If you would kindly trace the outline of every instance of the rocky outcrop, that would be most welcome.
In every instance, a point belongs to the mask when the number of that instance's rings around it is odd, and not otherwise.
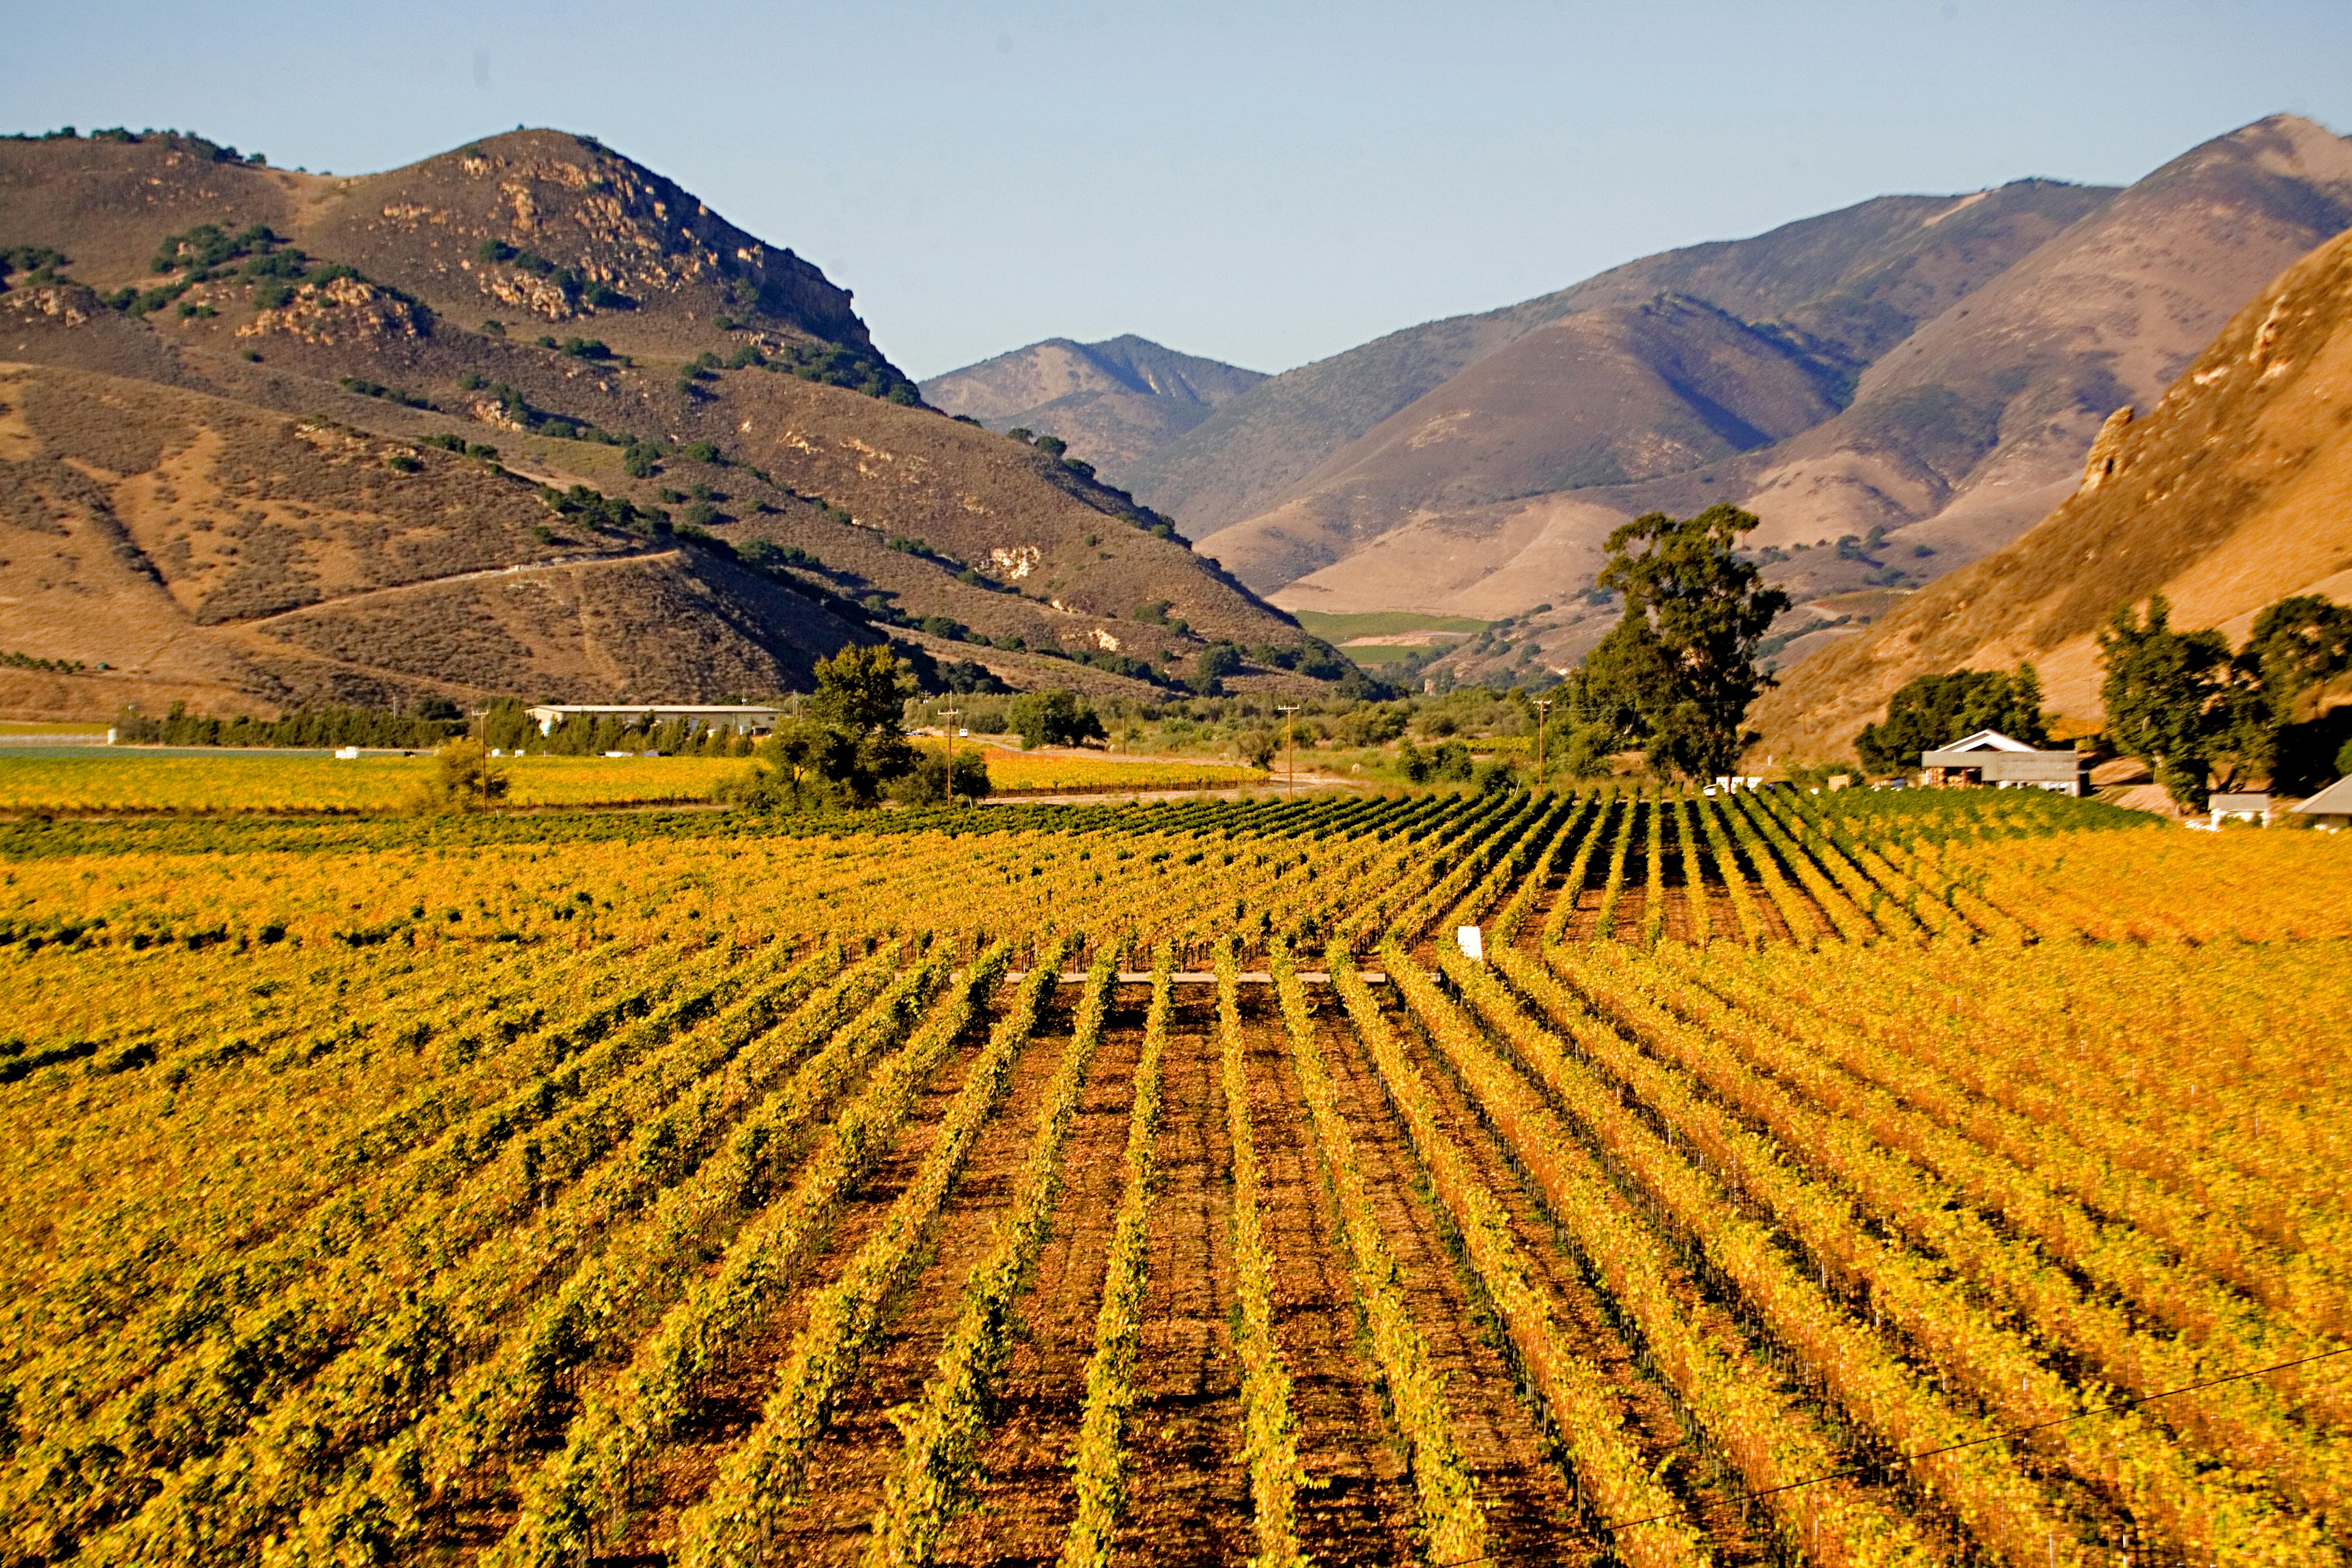
[[[2102,426],[2086,456],[2081,488],[2084,492],[2093,491],[2118,471],[2128,430],[2134,417],[2134,409],[2127,405],[2113,412]]]

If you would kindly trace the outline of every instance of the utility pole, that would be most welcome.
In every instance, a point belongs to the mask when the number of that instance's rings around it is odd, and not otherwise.
[[[1286,770],[1288,779],[1289,798],[1295,802],[1296,791],[1295,751],[1293,741],[1293,715],[1300,710],[1298,704],[1277,705],[1277,710],[1286,716]]]
[[[1553,700],[1538,698],[1532,700],[1532,704],[1538,711],[1538,786],[1542,787],[1546,779],[1545,729],[1549,708],[1553,705]]]
[[[952,774],[955,732],[954,720],[961,716],[961,710],[950,707],[943,707],[936,710],[943,721],[943,739],[946,749],[946,766],[943,783],[943,804],[952,805],[953,787]]]

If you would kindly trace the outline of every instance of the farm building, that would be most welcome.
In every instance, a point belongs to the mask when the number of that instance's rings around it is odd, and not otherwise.
[[[528,711],[543,735],[551,733],[558,725],[577,715],[595,719],[613,717],[626,721],[641,721],[646,727],[674,720],[696,721],[705,729],[730,728],[753,733],[771,732],[782,710],[774,707],[750,705],[661,705],[657,704],[612,705],[550,704],[531,707]]]
[[[2087,764],[2074,751],[2041,751],[1993,730],[1984,729],[1942,748],[1922,753],[1925,784],[1935,789],[1987,785],[2001,788],[2036,788],[2079,797],[2087,792]]]
[[[2326,830],[2342,830],[2352,826],[2352,776],[2338,780],[2317,795],[2288,809],[2308,820],[2311,826]]]
[[[2218,826],[2229,820],[2257,822],[2267,827],[2272,822],[2273,798],[2266,793],[2215,793],[2208,802],[2213,826]]]

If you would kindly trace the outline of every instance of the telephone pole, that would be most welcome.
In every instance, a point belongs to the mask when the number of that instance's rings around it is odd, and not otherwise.
[[[1549,708],[1553,705],[1553,700],[1538,698],[1531,700],[1538,714],[1538,786],[1541,787],[1545,784],[1546,773],[1545,742],[1545,728]]]
[[[1277,710],[1286,716],[1286,770],[1288,779],[1289,798],[1295,802],[1296,789],[1295,752],[1293,742],[1293,715],[1300,710],[1298,704],[1277,705]]]

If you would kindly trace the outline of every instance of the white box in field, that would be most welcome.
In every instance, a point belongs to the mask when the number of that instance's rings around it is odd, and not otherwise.
[[[1474,962],[1484,963],[1482,930],[1476,925],[1465,925],[1457,928],[1456,938],[1458,946],[1463,954]]]

